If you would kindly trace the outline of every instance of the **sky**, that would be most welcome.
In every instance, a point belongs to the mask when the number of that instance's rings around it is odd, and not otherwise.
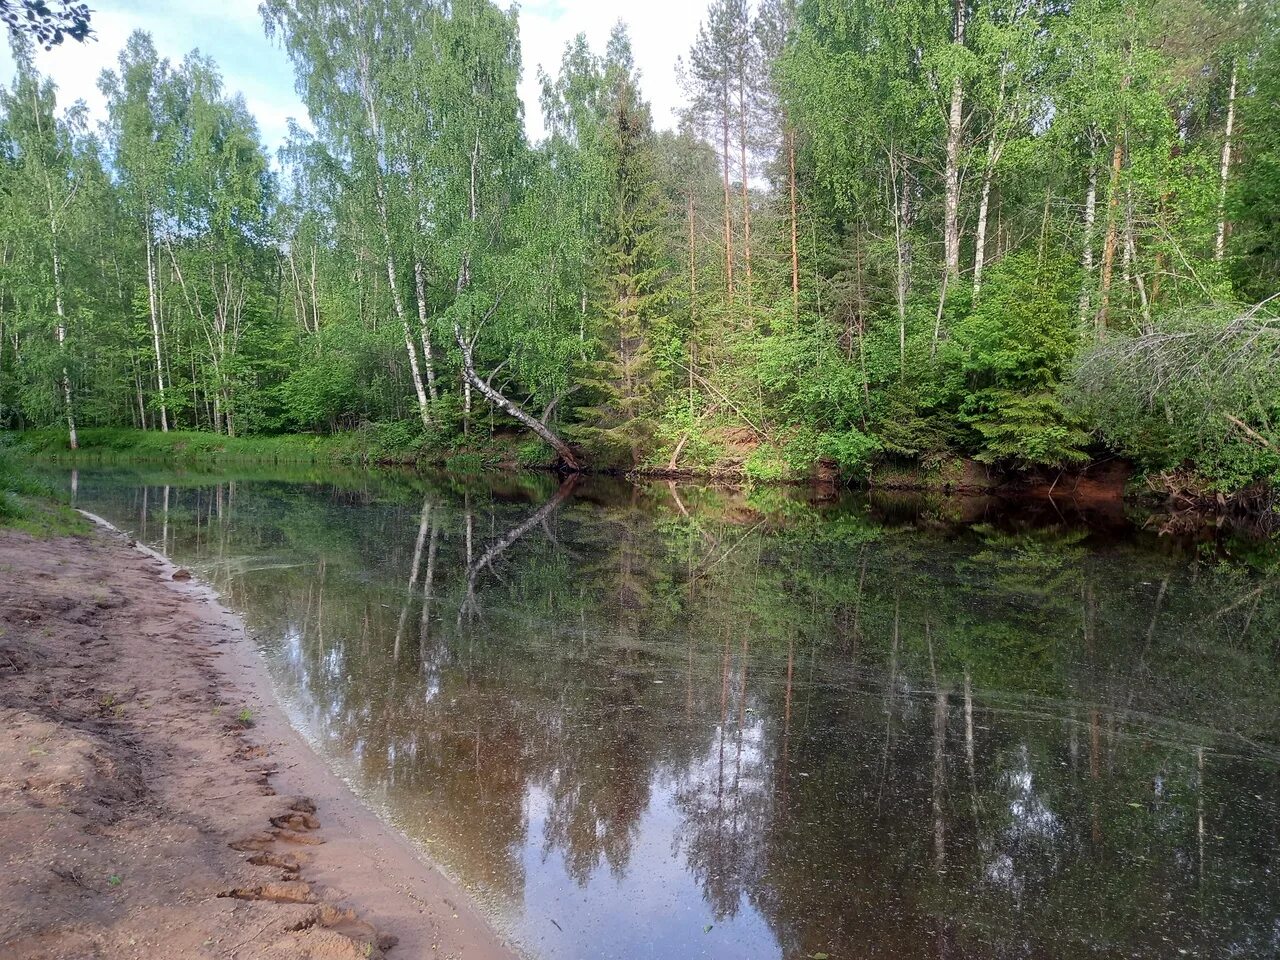
[[[105,119],[105,102],[96,85],[102,70],[115,68],[119,52],[133,29],[149,31],[160,54],[177,63],[194,47],[215,60],[221,69],[227,93],[242,92],[271,156],[285,141],[290,117],[306,125],[306,111],[295,93],[293,68],[278,40],[267,40],[255,0],[90,0],[96,40],[83,45],[69,42],[56,49],[37,53],[37,65],[58,84],[60,107],[84,99],[94,120]],[[656,125],[672,127],[684,99],[676,73],[676,59],[688,52],[704,12],[704,0],[645,0],[641,4],[619,0],[526,0],[519,14],[524,69],[520,88],[530,140],[537,141],[544,133],[538,101],[538,65],[555,74],[565,44],[579,32],[585,32],[593,49],[602,52],[612,26],[620,19],[627,21],[645,94],[651,101]],[[0,52],[0,83],[8,84],[15,70],[6,44]]]

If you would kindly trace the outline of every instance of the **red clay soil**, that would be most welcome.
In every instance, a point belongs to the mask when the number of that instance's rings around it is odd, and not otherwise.
[[[1123,501],[1129,481],[1134,473],[1132,465],[1122,460],[1111,460],[1088,465],[1082,468],[1055,473],[1047,471],[1033,475],[1014,487],[1021,496],[1047,497],[1087,504],[1097,504]]]
[[[0,959],[61,958],[311,958],[442,957],[508,960],[514,956],[454,885],[358,803],[287,724],[273,703],[239,621],[218,605],[207,589],[112,533],[46,540],[0,529]]]

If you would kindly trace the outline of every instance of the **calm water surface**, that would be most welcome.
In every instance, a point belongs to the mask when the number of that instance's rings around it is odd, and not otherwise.
[[[963,506],[886,508],[852,500],[818,507],[791,493],[732,494],[693,487],[586,482],[559,488],[551,477],[456,480],[340,473],[203,475],[79,469],[75,502],[125,527],[215,584],[246,619],[292,719],[367,801],[471,889],[493,920],[532,956],[557,960],[721,958],[1250,958],[1280,955],[1280,590],[1257,548],[1176,545],[1113,521],[1106,530],[1065,520],[1013,522]]]

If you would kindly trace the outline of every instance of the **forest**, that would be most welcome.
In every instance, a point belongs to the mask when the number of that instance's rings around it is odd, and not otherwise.
[[[174,64],[136,32],[100,81],[108,116],[98,123],[82,103],[61,110],[31,40],[12,39],[18,74],[0,90],[0,429],[52,429],[73,450],[90,427],[242,436],[364,434],[428,460],[469,453],[573,470],[732,472],[758,481],[804,478],[820,463],[853,481],[887,465],[936,470],[969,459],[1003,473],[1059,471],[1120,457],[1145,475],[1230,494],[1280,483],[1280,6],[1260,0],[712,0],[677,70],[688,98],[677,130],[657,128],[623,23],[601,51],[579,35],[554,71],[538,71],[546,137],[531,143],[517,87],[522,72],[518,12],[484,0],[265,0],[263,28],[291,59],[310,122],[270,157],[242,97],[224,88],[217,64],[196,52]]]

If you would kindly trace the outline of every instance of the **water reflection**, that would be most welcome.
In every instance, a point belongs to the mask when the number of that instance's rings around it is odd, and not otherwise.
[[[763,503],[709,489],[505,479],[496,485],[351,476],[339,482],[133,476],[81,469],[78,499],[209,577],[247,617],[297,722],[380,810],[467,884],[529,952],[546,957],[1220,957],[1268,956],[1280,952],[1276,737],[1280,689],[1273,644],[1280,612],[1273,576],[1225,553],[1177,549],[1110,521],[1104,536],[1086,526],[953,522],[938,512],[873,511],[856,501],[818,507],[770,492]]]

